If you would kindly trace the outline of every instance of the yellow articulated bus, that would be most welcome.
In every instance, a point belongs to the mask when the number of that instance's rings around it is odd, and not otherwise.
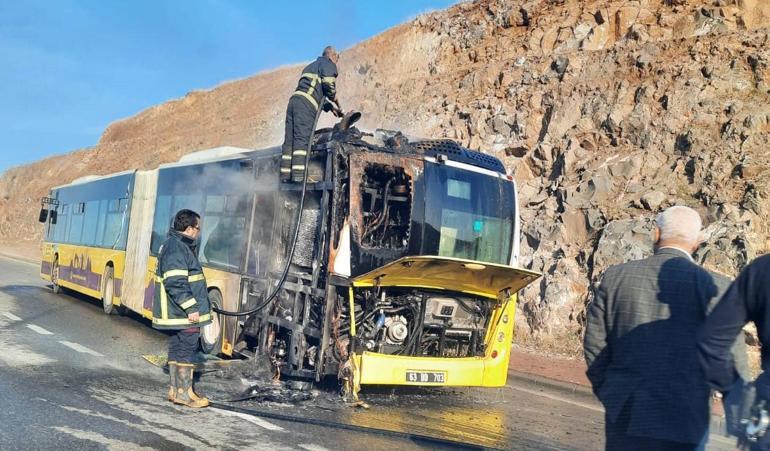
[[[194,153],[156,169],[82,179],[50,190],[40,217],[46,228],[41,275],[55,287],[65,287],[103,300],[105,312],[128,309],[151,319],[157,252],[178,209],[189,208],[202,214],[202,231],[198,250],[215,307],[214,321],[201,332],[204,350],[226,356],[267,357],[281,377],[310,380],[343,374],[352,384],[471,386],[497,387],[506,383],[518,291],[540,275],[518,267],[519,231],[516,185],[497,158],[463,148],[451,140],[408,141],[402,134],[388,131],[363,132],[342,122],[333,128],[316,131],[306,184],[279,184],[280,148],[260,150],[218,148]]]

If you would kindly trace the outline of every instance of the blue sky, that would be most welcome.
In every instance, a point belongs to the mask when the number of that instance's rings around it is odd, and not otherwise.
[[[457,0],[278,1],[152,0],[111,1],[85,0],[0,0],[0,171],[51,155],[95,145],[102,131],[110,122],[127,117],[155,104],[184,95],[191,90],[210,88],[224,81],[247,77],[266,69],[313,59],[327,42],[344,49],[428,10],[446,8]]]

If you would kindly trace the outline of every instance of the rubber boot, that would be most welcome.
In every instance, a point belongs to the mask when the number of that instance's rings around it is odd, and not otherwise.
[[[175,398],[176,388],[176,377],[177,373],[176,371],[177,361],[169,361],[168,363],[170,382],[169,390],[168,395],[168,401],[174,402]]]
[[[200,408],[207,407],[209,403],[208,399],[202,398],[195,394],[192,387],[194,364],[180,363],[179,362],[175,365],[176,369],[176,395],[173,402],[179,404],[194,408]]]

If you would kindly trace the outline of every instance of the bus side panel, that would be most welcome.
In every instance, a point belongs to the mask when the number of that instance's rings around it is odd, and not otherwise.
[[[121,291],[124,267],[125,251],[97,248],[64,244],[59,244],[55,246],[58,251],[59,277],[59,283],[63,286],[98,299],[102,298],[102,283],[105,270],[108,266],[112,266],[114,271],[115,295],[113,303],[119,302],[119,295]]]
[[[40,275],[43,280],[51,281],[52,267],[55,254],[55,245],[47,242],[43,242],[41,246],[41,266]]]

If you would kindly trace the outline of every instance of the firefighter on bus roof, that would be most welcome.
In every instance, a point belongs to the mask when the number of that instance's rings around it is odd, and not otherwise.
[[[183,209],[176,214],[168,237],[159,250],[153,308],[153,327],[175,331],[169,338],[168,358],[170,381],[168,400],[175,403],[197,408],[209,406],[209,401],[204,397],[200,397],[193,391],[193,358],[199,349],[200,327],[211,323],[211,310],[206,281],[197,254],[198,238],[200,234],[200,215],[190,210]]]
[[[336,93],[337,63],[339,56],[335,49],[331,46],[327,46],[320,57],[304,68],[296,89],[289,101],[286,114],[285,125],[285,138],[282,148],[282,157],[280,171],[280,180],[284,183],[292,181],[301,183],[304,178],[306,156],[310,146],[310,142],[320,108],[327,112],[331,111],[337,118],[343,115]]]

